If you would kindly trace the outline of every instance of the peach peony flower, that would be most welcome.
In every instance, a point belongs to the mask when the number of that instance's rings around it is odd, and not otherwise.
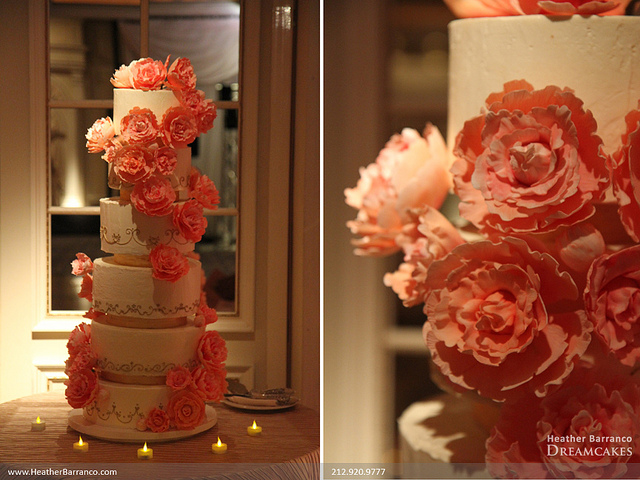
[[[152,265],[152,277],[158,280],[167,281],[174,283],[188,273],[190,267],[187,259],[180,251],[173,247],[168,246],[164,244],[159,244],[150,251],[149,258]]]
[[[129,113],[122,118],[120,124],[120,130],[121,134],[128,144],[148,144],[156,140],[159,135],[159,126],[155,115],[150,109],[144,108],[134,107]]]
[[[116,70],[110,81],[112,85],[116,88],[133,88],[131,77],[130,65],[121,65],[118,70]]]
[[[152,90],[157,90],[161,89],[167,76],[166,66],[162,61],[149,58],[135,60],[129,65],[129,69],[131,84],[133,88],[145,91]]]
[[[91,337],[91,325],[84,322],[76,326],[72,331],[68,339],[67,345],[67,349],[70,356],[74,356],[78,354],[80,350],[90,343]]]
[[[155,169],[155,159],[153,151],[141,145],[127,145],[118,150],[115,155],[112,162],[114,172],[123,182],[133,184],[143,181],[151,176]]]
[[[427,205],[437,209],[442,205],[451,185],[447,152],[444,141],[437,128],[428,123],[422,138],[416,130],[406,128],[399,134],[394,135],[380,152],[375,162],[360,170],[360,177],[355,188],[348,188],[344,190],[347,204],[359,210],[356,219],[347,223],[352,232],[362,238],[352,241],[357,248],[354,253],[361,255],[381,256],[395,252],[400,248],[395,241],[396,236],[400,234],[404,225],[411,222],[410,210]]]
[[[206,369],[202,367],[197,368],[193,373],[194,382],[196,387],[196,392],[203,400],[208,401],[218,402],[222,400],[227,390],[226,370],[222,364],[221,366],[215,369]]]
[[[182,390],[171,396],[167,405],[167,412],[171,422],[177,429],[184,430],[192,429],[201,424],[205,417],[205,404],[201,397],[194,392],[187,390]]]
[[[80,252],[76,254],[76,260],[71,262],[72,268],[72,274],[78,276],[82,276],[93,272],[93,264],[90,258],[85,254]]]
[[[487,442],[486,462],[489,472],[496,478],[629,478],[627,464],[637,463],[640,459],[640,385],[637,379],[608,365],[604,368],[581,364],[559,389],[544,399],[526,397],[513,404],[507,404],[502,407],[500,418]]]
[[[591,266],[587,278],[588,282],[584,292],[584,300],[587,313],[599,337],[624,365],[634,366],[640,359],[640,245],[636,245],[608,255],[604,255],[595,260]]]
[[[185,148],[197,138],[199,132],[196,119],[189,109],[182,107],[171,107],[165,113],[162,120],[162,135],[165,145],[175,148]]]
[[[445,0],[445,2],[455,16],[462,18],[525,15],[539,14],[552,15],[590,15],[594,14],[605,15],[624,15],[626,7],[631,0]]]
[[[626,130],[622,135],[622,146],[611,156],[613,189],[619,208],[618,210],[624,227],[627,232],[636,242],[640,241],[640,101],[638,110],[633,110],[626,115]]]
[[[93,286],[93,280],[92,275],[87,274],[82,277],[81,289],[77,297],[84,298],[90,302],[94,301],[93,300],[92,292]]]
[[[105,153],[100,157],[108,163],[112,163],[118,151],[123,148],[123,146],[119,138],[115,137],[110,139],[105,143],[104,147]]]
[[[396,242],[401,245],[404,252],[404,261],[396,272],[384,274],[384,284],[392,288],[407,307],[413,306],[423,303],[426,293],[425,284],[427,269],[433,261],[442,258],[457,246],[465,242],[458,231],[443,215],[434,208],[426,206],[409,212],[413,220],[405,226],[403,232],[396,238]]]
[[[487,113],[466,122],[456,141],[455,153],[458,157],[452,168],[456,193],[461,197],[460,214],[485,232],[497,231],[503,234],[552,232],[562,226],[572,226],[592,216],[595,211],[592,201],[602,199],[609,182],[606,157],[602,151],[602,140],[595,134],[596,124],[591,113],[582,108],[582,103],[571,91],[549,86],[541,90],[534,90],[526,81],[514,81],[506,83],[504,92],[489,95],[487,101]]]
[[[173,203],[176,198],[176,194],[171,185],[170,181],[160,177],[153,175],[144,181],[136,183],[131,193],[131,202],[138,211],[150,216],[164,216],[172,213],[173,209]]]
[[[155,433],[159,433],[167,431],[170,427],[170,422],[169,415],[163,410],[159,408],[154,407],[147,415],[144,421],[144,426],[150,430]]]
[[[110,116],[96,120],[87,132],[85,136],[87,140],[86,145],[87,148],[90,153],[97,153],[102,151],[105,149],[107,142],[115,136],[115,130]]]
[[[177,152],[173,148],[169,147],[161,147],[155,150],[155,161],[156,169],[161,175],[168,176],[173,174],[176,168],[177,164]]]
[[[173,223],[184,238],[195,243],[199,242],[206,230],[208,220],[204,217],[202,205],[195,200],[189,200],[185,202],[176,204],[173,211]]]
[[[83,317],[91,320],[95,320],[100,318],[101,317],[105,316],[105,314],[96,310],[92,307],[83,315]]]
[[[216,209],[220,201],[219,193],[213,181],[208,176],[200,174],[200,172],[193,166],[190,173],[189,186],[189,191],[190,197],[196,200],[205,208],[212,209]]]
[[[523,240],[507,237],[499,243],[483,241],[459,245],[442,259],[434,262],[429,266],[425,283],[426,294],[424,311],[428,318],[423,330],[425,341],[438,368],[453,383],[498,401],[511,400],[532,392],[541,397],[547,394],[551,388],[562,383],[589,344],[591,327],[583,311],[566,311],[566,306],[561,303],[576,300],[578,292],[572,278],[565,272],[560,272],[558,263],[550,255],[531,250]]]
[[[186,368],[182,366],[176,366],[170,370],[167,374],[166,379],[166,385],[175,391],[184,389],[194,385],[193,378],[190,371]]]
[[[90,369],[82,369],[74,372],[65,382],[66,387],[65,394],[66,398],[69,404],[72,408],[83,408],[92,402],[95,398],[98,389],[97,374]]]
[[[93,352],[89,343],[85,343],[78,348],[73,356],[72,354],[65,363],[65,373],[70,376],[74,374],[75,372],[86,369],[91,369],[95,366],[97,359],[97,355]]]
[[[198,345],[198,355],[202,364],[206,369],[213,370],[220,367],[226,360],[227,356],[227,348],[224,340],[218,332],[214,330],[205,332]]]
[[[198,310],[198,316],[203,317],[205,325],[214,324],[218,319],[217,311],[213,308],[209,307],[207,301],[207,296],[205,292],[201,290],[201,295]]]
[[[586,273],[594,260],[605,253],[606,247],[604,239],[602,235],[593,225],[587,223],[573,226],[563,231],[556,239],[556,248],[561,260],[574,271],[582,273]]]
[[[169,68],[167,76],[167,81],[173,90],[191,90],[195,89],[196,83],[196,76],[190,60],[186,58],[177,58]]]

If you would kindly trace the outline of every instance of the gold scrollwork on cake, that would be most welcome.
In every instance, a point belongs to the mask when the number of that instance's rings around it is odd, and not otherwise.
[[[112,314],[124,316],[130,316],[147,317],[159,314],[166,316],[178,316],[179,313],[188,314],[191,312],[195,312],[199,304],[199,299],[195,300],[192,304],[188,305],[182,302],[170,308],[165,306],[157,305],[149,305],[145,307],[138,304],[131,304],[122,306],[118,303],[107,302],[94,298],[93,308],[98,311],[107,314]]]
[[[102,225],[100,228],[100,236],[103,241],[109,245],[125,246],[134,243],[143,247],[153,247],[161,243],[168,245],[186,245],[190,242],[183,237],[177,229],[173,229],[169,228],[165,230],[162,236],[159,235],[149,236],[144,240],[141,236],[140,228],[126,228],[124,231],[124,236],[119,232],[109,232],[108,226]]]
[[[105,410],[102,410],[95,401],[93,403],[84,408],[89,416],[97,415],[97,417],[104,421],[109,420],[113,415],[121,424],[128,424],[132,422],[134,418],[139,419],[143,418],[144,416],[142,412],[140,412],[140,406],[136,403],[134,410],[124,414],[122,411],[117,409],[116,402],[112,403],[111,407]]]

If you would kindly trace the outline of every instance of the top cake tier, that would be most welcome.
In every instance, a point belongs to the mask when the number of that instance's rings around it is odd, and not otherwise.
[[[146,91],[131,89],[126,89],[116,88],[114,91],[114,103],[113,122],[116,135],[120,134],[120,126],[122,118],[127,115],[135,107],[148,109],[152,111],[158,122],[161,122],[165,113],[169,108],[176,107],[180,107],[180,102],[172,90],[160,90]]]
[[[467,120],[479,115],[489,93],[502,91],[505,82],[524,79],[537,90],[553,84],[561,88],[569,87],[593,114],[598,124],[598,135],[603,139],[606,152],[612,152],[621,144],[620,135],[625,129],[624,117],[631,110],[637,108],[640,97],[640,50],[637,46],[640,28],[640,17],[606,16],[574,16],[567,18],[533,15],[529,16],[484,18],[456,20],[450,23],[450,53],[448,125],[448,145],[452,148],[457,134]]]

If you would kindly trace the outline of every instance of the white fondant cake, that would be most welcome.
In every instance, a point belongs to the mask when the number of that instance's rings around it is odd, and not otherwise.
[[[199,341],[204,332],[204,324],[197,327],[191,321],[182,327],[148,329],[123,327],[105,324],[100,321],[93,321],[91,330],[93,351],[97,356],[96,364],[101,370],[102,377],[108,379],[117,379],[122,382],[151,384],[156,383],[165,384],[167,372],[177,366],[181,366],[191,370],[198,365],[197,349]]]
[[[158,216],[147,216],[136,210],[129,201],[122,201],[118,198],[104,198],[100,201],[101,233],[101,249],[105,252],[115,254],[138,255],[145,255],[158,244],[164,244],[175,248],[184,253],[194,250],[194,243],[185,239],[174,225],[172,215]]]
[[[116,264],[112,257],[103,257],[95,260],[94,265],[93,288],[93,308],[103,313],[130,317],[155,318],[160,318],[191,315],[196,313],[200,300],[201,266],[199,261],[192,259],[188,259],[190,268],[188,273],[174,283],[153,278],[152,267],[135,267]]]
[[[114,91],[114,116],[113,121],[116,135],[120,133],[120,127],[122,118],[128,114],[134,107],[143,108],[151,110],[160,124],[166,111],[170,108],[181,106],[180,102],[172,90],[159,90],[145,91],[130,89],[115,88]]]
[[[584,103],[585,108],[591,110],[598,125],[598,134],[603,140],[606,151],[610,153],[619,147],[621,134],[625,129],[624,116],[637,107],[640,96],[640,50],[637,46],[640,18],[620,16],[594,16],[549,17],[542,15],[461,19],[449,24],[450,51],[449,81],[448,134],[447,145],[453,149],[456,136],[466,121],[478,115],[488,95],[494,92],[500,92],[507,81],[524,79],[537,89],[552,85],[571,88]]]
[[[215,312],[207,306],[203,286],[203,269],[192,250],[207,229],[203,209],[217,205],[219,196],[212,182],[197,172],[192,172],[190,143],[213,126],[216,106],[195,89],[195,75],[188,60],[179,58],[168,69],[164,62],[147,59],[136,60],[116,71],[112,83],[117,87],[114,92],[114,119],[98,119],[87,133],[87,147],[91,153],[105,152],[101,158],[110,163],[108,185],[121,190],[120,196],[100,200],[101,247],[109,256],[92,260],[80,252],[72,263],[74,275],[83,276],[80,296],[91,301],[93,306],[85,317],[93,319],[91,325],[82,322],[71,334],[68,345],[66,398],[72,407],[84,410],[82,415],[74,411],[68,423],[81,432],[109,440],[147,439],[172,440],[202,432],[215,424],[217,415],[204,402],[222,400],[226,387],[226,346],[221,336],[205,327],[217,319]]]

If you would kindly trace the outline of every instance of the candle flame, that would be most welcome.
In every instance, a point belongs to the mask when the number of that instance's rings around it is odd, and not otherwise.
[[[37,416],[36,423],[39,424],[41,423],[41,420],[39,416]]]
[[[218,438],[217,446],[220,447],[222,446],[222,443],[219,437]]]
[[[148,450],[147,443],[145,442],[143,449],[144,452],[147,452]]]
[[[81,436],[79,436],[79,440],[78,445],[81,445],[79,446],[83,445],[83,441]]]
[[[254,419],[252,427],[253,429],[257,429],[257,425],[255,420]]]

